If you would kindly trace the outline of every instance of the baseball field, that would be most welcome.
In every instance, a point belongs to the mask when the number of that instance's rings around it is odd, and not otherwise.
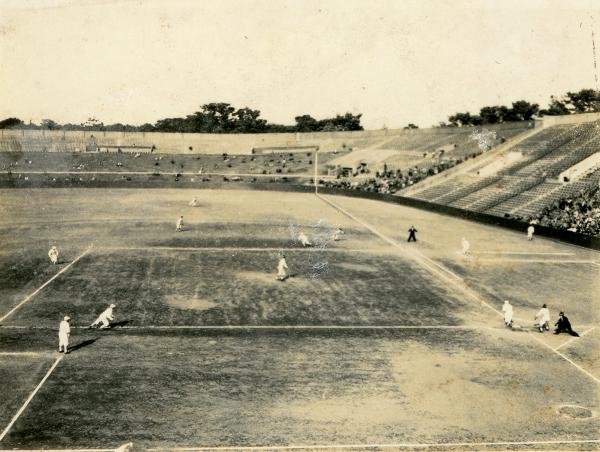
[[[142,449],[205,449],[258,447],[298,449],[494,449],[587,450],[600,448],[600,333],[597,329],[600,258],[597,252],[542,238],[527,241],[523,234],[384,202],[325,195],[250,190],[136,189],[1,189],[0,310],[0,380],[8,383],[0,393],[0,449],[112,449],[130,441]],[[533,327],[535,312],[546,302],[554,319],[564,310],[581,338],[539,332]],[[58,354],[58,324],[65,315],[71,316],[70,354]],[[114,325],[105,331],[88,327],[109,303],[116,304]],[[515,329],[505,328],[500,310],[505,298],[515,307]],[[275,279],[279,255],[285,254],[291,276],[283,282]],[[53,244],[61,251],[58,265],[52,265],[46,254]],[[462,236],[471,242],[471,256],[464,256],[459,248]],[[408,227],[416,226],[418,242],[406,243]],[[315,246],[303,247],[296,238],[302,230]],[[184,231],[175,232],[175,222],[183,214]],[[337,226],[345,232],[337,242],[331,236]],[[187,205],[195,195],[200,206]]]

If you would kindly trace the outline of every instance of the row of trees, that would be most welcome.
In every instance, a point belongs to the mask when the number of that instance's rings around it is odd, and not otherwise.
[[[448,123],[443,122],[439,124],[442,127],[455,126],[475,126],[485,124],[493,124],[512,121],[517,121],[530,120],[535,117],[539,117],[557,115],[564,115],[576,113],[596,112],[600,112],[600,92],[592,89],[583,89],[577,92],[567,92],[564,96],[560,97],[551,96],[550,103],[546,109],[540,109],[538,103],[531,103],[525,100],[521,100],[512,103],[512,107],[500,105],[482,107],[478,114],[474,115],[469,112],[458,112],[448,117]]]
[[[79,124],[60,124],[50,119],[43,119],[40,124],[26,124],[18,118],[10,118],[0,121],[0,128],[15,128],[57,130],[123,131],[158,132],[217,133],[252,133],[297,132],[342,131],[363,130],[361,123],[361,114],[355,115],[348,113],[330,118],[318,120],[308,115],[297,116],[295,125],[283,125],[270,123],[260,117],[261,112],[247,107],[237,109],[228,103],[210,103],[201,106],[201,110],[185,117],[166,118],[158,120],[154,125],[148,123],[138,126],[118,123],[106,125],[94,118],[89,118],[86,122]]]
[[[138,126],[118,123],[106,125],[94,118],[89,118],[86,122],[79,124],[60,124],[50,119],[43,119],[40,124],[26,124],[18,118],[10,118],[0,121],[0,129],[13,128],[57,130],[71,130],[149,132],[232,133],[318,132],[323,131],[348,131],[363,130],[361,123],[361,114],[354,115],[350,113],[329,118],[318,120],[309,115],[296,116],[294,125],[284,125],[271,123],[260,117],[261,112],[247,107],[237,109],[228,103],[217,102],[202,105],[200,110],[185,117],[166,118],[158,120],[155,124],[148,123]],[[474,126],[514,121],[522,121],[549,115],[564,115],[576,113],[600,112],[600,92],[592,89],[583,89],[576,92],[568,92],[562,97],[551,96],[547,109],[540,109],[538,104],[520,100],[512,103],[511,107],[500,105],[482,107],[477,115],[466,112],[458,112],[448,117],[448,122],[439,123],[440,127]],[[415,124],[411,123],[405,129],[419,128]]]

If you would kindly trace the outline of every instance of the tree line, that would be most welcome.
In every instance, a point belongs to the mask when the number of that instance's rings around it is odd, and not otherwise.
[[[75,130],[82,131],[168,132],[205,133],[262,133],[352,131],[363,130],[361,123],[362,114],[347,113],[330,118],[318,120],[307,114],[296,116],[294,125],[286,125],[271,123],[260,117],[261,111],[245,107],[237,109],[228,103],[216,102],[202,105],[199,111],[185,117],[163,118],[153,124],[147,123],[139,126],[119,123],[106,125],[93,117],[80,124],[60,124],[50,119],[43,119],[40,124],[26,123],[18,118],[11,117],[0,121],[0,129]],[[561,97],[551,96],[547,109],[541,109],[537,103],[531,103],[525,100],[514,101],[510,107],[502,105],[485,106],[480,109],[478,115],[467,112],[458,112],[448,117],[448,122],[440,122],[436,127],[450,127],[475,126],[515,121],[525,121],[545,116],[562,115],[591,112],[600,112],[600,92],[593,89],[583,89],[576,92],[568,92]],[[410,123],[404,129],[417,129],[417,125]]]
[[[504,122],[530,120],[537,117],[593,112],[600,112],[600,92],[592,89],[583,89],[576,92],[568,92],[560,97],[552,96],[546,109],[540,109],[538,103],[531,103],[525,100],[514,101],[511,107],[500,105],[482,107],[477,115],[469,112],[458,112],[448,117],[448,123],[440,122],[439,127],[474,126],[486,124],[495,124]]]
[[[42,120],[40,124],[26,124],[18,118],[10,118],[0,121],[0,129],[13,128],[23,129],[54,130],[147,132],[219,133],[267,133],[348,131],[363,130],[361,123],[361,114],[354,115],[350,113],[329,118],[318,120],[307,114],[295,117],[295,125],[284,125],[271,123],[260,117],[261,112],[247,107],[237,109],[228,103],[218,102],[201,105],[200,110],[184,117],[165,118],[159,120],[154,124],[147,123],[139,126],[118,123],[106,125],[95,118],[90,118],[82,124],[60,124],[53,120],[47,119]]]

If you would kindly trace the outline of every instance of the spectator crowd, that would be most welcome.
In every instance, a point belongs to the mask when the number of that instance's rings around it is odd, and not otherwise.
[[[583,190],[576,196],[560,200],[555,202],[544,210],[538,217],[538,221],[540,225],[561,229],[565,229],[574,232],[590,235],[600,235],[600,192],[598,186],[594,186]]]
[[[369,172],[368,168],[363,168],[356,174],[351,177],[340,177],[336,179],[322,181],[322,185],[326,187],[374,192],[385,194],[392,194],[402,189],[412,185],[430,176],[432,176],[462,163],[463,159],[447,159],[426,167],[415,166],[405,170],[398,169],[392,170],[385,165],[381,171],[377,171],[373,177],[364,176]]]

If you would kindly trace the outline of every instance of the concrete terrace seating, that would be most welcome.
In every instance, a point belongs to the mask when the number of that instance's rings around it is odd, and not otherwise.
[[[472,182],[460,185],[450,191],[446,191],[443,195],[434,200],[434,202],[442,204],[450,204],[456,201],[480,190],[498,181],[500,178],[496,176],[489,176],[491,177],[479,178]],[[451,188],[448,184],[452,181],[449,181],[441,185],[445,185],[445,188]],[[466,182],[466,177],[462,179]]]
[[[521,178],[504,176],[498,180],[453,202],[449,203],[452,206],[463,208],[480,212],[484,211],[508,198],[513,196],[534,185],[540,183],[540,179]]]
[[[543,182],[525,191],[487,210],[486,213],[498,216],[503,216],[512,212],[518,209],[562,185],[557,182]]]
[[[507,175],[514,174],[522,169],[526,168],[548,155],[558,150],[567,143],[579,137],[578,128],[586,125],[580,125],[574,126],[556,126],[543,130],[513,147],[510,152],[520,152],[525,158],[499,172],[500,174]],[[525,175],[534,174],[535,167],[531,170],[526,170],[521,174]],[[545,165],[542,161],[541,166]]]
[[[416,193],[413,197],[419,199],[427,201],[437,202],[437,199],[443,196],[465,187],[472,183],[473,178],[469,176],[466,176],[462,178],[452,178],[446,183],[438,184]]]

